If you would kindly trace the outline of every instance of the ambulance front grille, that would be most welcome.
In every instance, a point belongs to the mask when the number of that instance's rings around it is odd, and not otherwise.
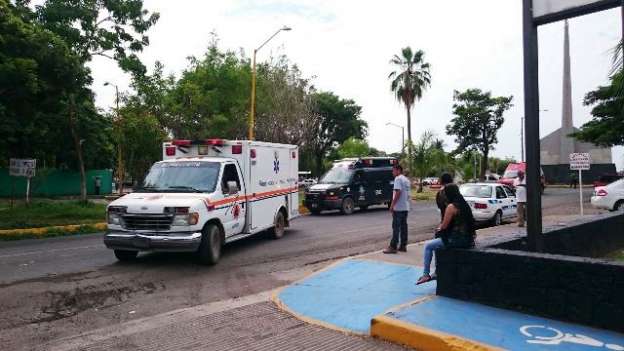
[[[123,214],[123,228],[130,230],[149,230],[160,231],[169,230],[171,226],[173,220],[173,216],[165,214]]]

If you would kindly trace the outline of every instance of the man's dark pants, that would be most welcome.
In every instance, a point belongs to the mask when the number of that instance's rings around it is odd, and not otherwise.
[[[408,230],[407,221],[408,211],[393,211],[393,218],[392,225],[393,233],[392,238],[389,246],[397,250],[399,242],[400,237],[400,247],[405,247],[407,244],[407,240]]]

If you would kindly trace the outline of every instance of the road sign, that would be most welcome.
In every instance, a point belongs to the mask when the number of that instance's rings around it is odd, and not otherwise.
[[[10,164],[9,173],[11,176],[26,177],[30,178],[35,176],[36,163],[36,159],[16,159],[10,158]]]
[[[589,153],[572,153],[569,155],[570,165],[570,169],[573,170],[589,170],[590,168],[590,164],[591,160],[590,155]]]
[[[573,17],[591,13],[616,7],[621,6],[621,0],[532,0],[532,13],[535,21],[541,23],[546,23],[554,21]]]

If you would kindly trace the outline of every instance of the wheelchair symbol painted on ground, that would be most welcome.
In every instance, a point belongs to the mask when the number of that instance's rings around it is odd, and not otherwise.
[[[607,344],[593,338],[580,334],[564,333],[557,329],[541,325],[526,325],[520,328],[520,332],[527,337],[533,339],[527,340],[527,343],[533,344],[552,345],[559,345],[562,343],[569,343],[588,346],[596,347],[600,348],[604,347],[609,350],[620,351],[624,351],[624,346],[613,344]]]

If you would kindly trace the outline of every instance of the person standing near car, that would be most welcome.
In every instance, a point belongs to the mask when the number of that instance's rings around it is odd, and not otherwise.
[[[517,222],[519,227],[524,227],[526,208],[527,195],[526,194],[526,182],[525,177],[523,171],[518,171],[518,177],[514,180],[513,184],[515,188],[516,196],[518,221]]]
[[[440,181],[441,187],[436,195],[436,204],[439,209],[441,216],[441,222],[444,218],[444,212],[448,204],[448,201],[445,195],[444,190],[445,186],[449,184],[453,183],[453,178],[451,174],[447,173],[443,173],[440,177]]]
[[[407,217],[410,209],[410,200],[411,188],[409,179],[403,175],[403,169],[401,165],[395,164],[392,171],[394,177],[393,196],[390,208],[393,217],[392,224],[392,238],[389,247],[384,250],[383,253],[388,254],[395,254],[397,251],[406,252],[408,233]]]

